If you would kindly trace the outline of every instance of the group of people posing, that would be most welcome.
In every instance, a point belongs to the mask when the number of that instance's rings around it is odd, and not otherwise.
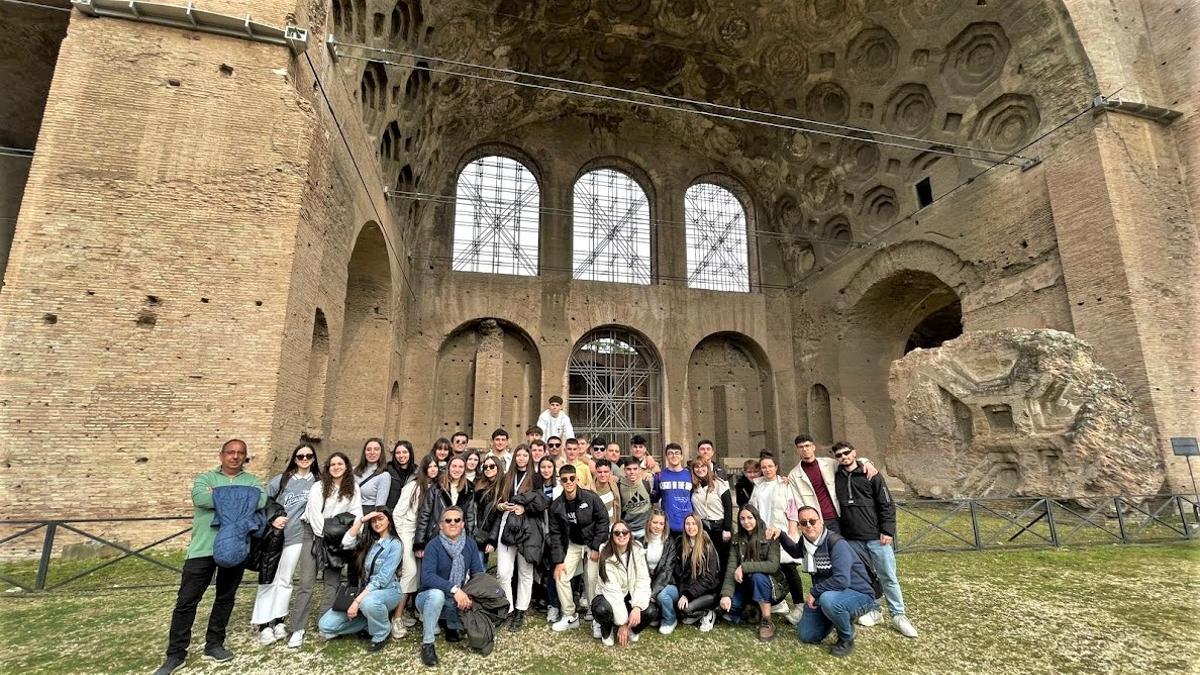
[[[711,440],[701,440],[690,463],[677,443],[665,445],[662,466],[648,453],[645,438],[633,436],[627,455],[617,443],[575,438],[559,397],[551,397],[549,408],[514,449],[505,429],[494,430],[488,451],[471,450],[465,432],[437,440],[423,457],[404,439],[386,451],[382,439],[368,439],[356,461],[338,451],[321,460],[313,444],[301,443],[265,488],[245,470],[246,444],[235,438],[221,448],[221,467],[197,476],[192,493],[195,510],[192,539],[172,620],[166,661],[155,675],[165,675],[183,666],[198,601],[215,576],[217,592],[206,635],[205,658],[221,661],[234,658],[223,644],[236,590],[246,568],[260,576],[251,621],[263,646],[284,640],[292,650],[304,646],[313,604],[317,604],[317,631],[322,639],[364,633],[373,652],[420,623],[422,663],[437,665],[436,635],[455,643],[471,632],[463,623],[473,608],[472,583],[491,569],[507,601],[507,630],[520,631],[531,610],[543,612],[554,631],[571,630],[590,620],[594,637],[607,645],[634,643],[648,626],[670,635],[682,622],[707,633],[720,618],[732,624],[756,622],[760,640],[774,638],[773,613],[785,614],[803,643],[819,643],[835,631],[831,653],[844,657],[854,648],[855,622],[868,627],[882,620],[878,598],[885,599],[894,627],[906,637],[918,635],[905,613],[894,557],[895,508],[882,476],[846,442],[833,445],[833,457],[816,457],[816,444],[806,434],[794,438],[798,464],[785,476],[772,452],[746,462],[733,486]],[[214,559],[214,521],[226,522],[213,496],[227,486],[258,486],[262,525],[244,565],[224,566]],[[319,604],[314,593],[318,577],[324,582]],[[812,576],[807,592],[799,573]]]

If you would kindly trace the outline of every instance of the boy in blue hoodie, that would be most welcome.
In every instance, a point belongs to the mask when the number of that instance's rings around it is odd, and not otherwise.
[[[693,479],[690,469],[684,464],[682,447],[676,443],[669,443],[665,449],[665,458],[666,466],[655,477],[653,500],[658,501],[667,518],[669,528],[673,536],[683,532],[684,518],[693,511],[692,502]]]

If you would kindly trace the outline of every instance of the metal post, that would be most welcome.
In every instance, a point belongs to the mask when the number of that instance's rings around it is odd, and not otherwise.
[[[1119,528],[1122,542],[1125,543],[1129,543],[1123,511],[1122,505],[1123,503],[1122,497],[1116,496],[1114,500]]]
[[[1055,519],[1053,513],[1053,500],[1047,498],[1044,501],[1052,545],[1056,547],[1060,545],[1059,543]]]
[[[35,584],[35,590],[44,590],[46,585],[46,580],[50,563],[56,531],[58,523],[54,521],[46,523],[46,529]]]
[[[982,550],[983,548],[977,514],[977,509],[975,500],[973,498],[969,503],[969,507],[974,538],[975,548],[978,551]]]
[[[1171,498],[1175,500],[1181,521],[1182,528],[1185,538],[1191,539],[1191,529],[1187,521],[1183,498],[1179,495],[1173,495]]]

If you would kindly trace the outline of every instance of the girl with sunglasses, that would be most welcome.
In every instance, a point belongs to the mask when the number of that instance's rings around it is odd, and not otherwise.
[[[492,531],[499,516],[496,506],[501,500],[501,492],[504,484],[502,467],[503,461],[489,456],[479,464],[479,474],[474,483],[474,505],[477,525],[474,535],[481,559],[486,567],[487,563],[487,556],[496,549],[492,539]]]
[[[600,626],[601,638],[604,646],[613,646],[617,641],[623,646],[637,641],[639,633],[647,626],[641,614],[649,607],[651,582],[644,550],[632,537],[631,529],[624,521],[618,520],[612,527],[610,539],[601,548],[598,561],[596,594],[591,606],[593,615]]]
[[[270,479],[267,491],[268,497],[282,507],[284,514],[271,521],[270,526],[283,531],[283,548],[271,582],[259,584],[250,622],[260,631],[260,644],[265,646],[287,636],[285,621],[293,588],[293,577],[298,563],[302,558],[311,557],[312,537],[306,537],[303,516],[313,485],[320,479],[320,469],[314,448],[305,442],[295,447],[284,471]]]

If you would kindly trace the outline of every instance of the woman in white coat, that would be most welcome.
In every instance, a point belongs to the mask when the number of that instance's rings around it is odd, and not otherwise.
[[[644,551],[639,543],[633,540],[630,527],[623,520],[617,520],[612,527],[609,540],[600,551],[598,563],[596,595],[591,604],[593,616],[601,628],[601,637],[605,646],[613,646],[617,641],[623,646],[636,641],[647,623],[642,621],[642,613],[649,606],[651,598],[651,581]]]

